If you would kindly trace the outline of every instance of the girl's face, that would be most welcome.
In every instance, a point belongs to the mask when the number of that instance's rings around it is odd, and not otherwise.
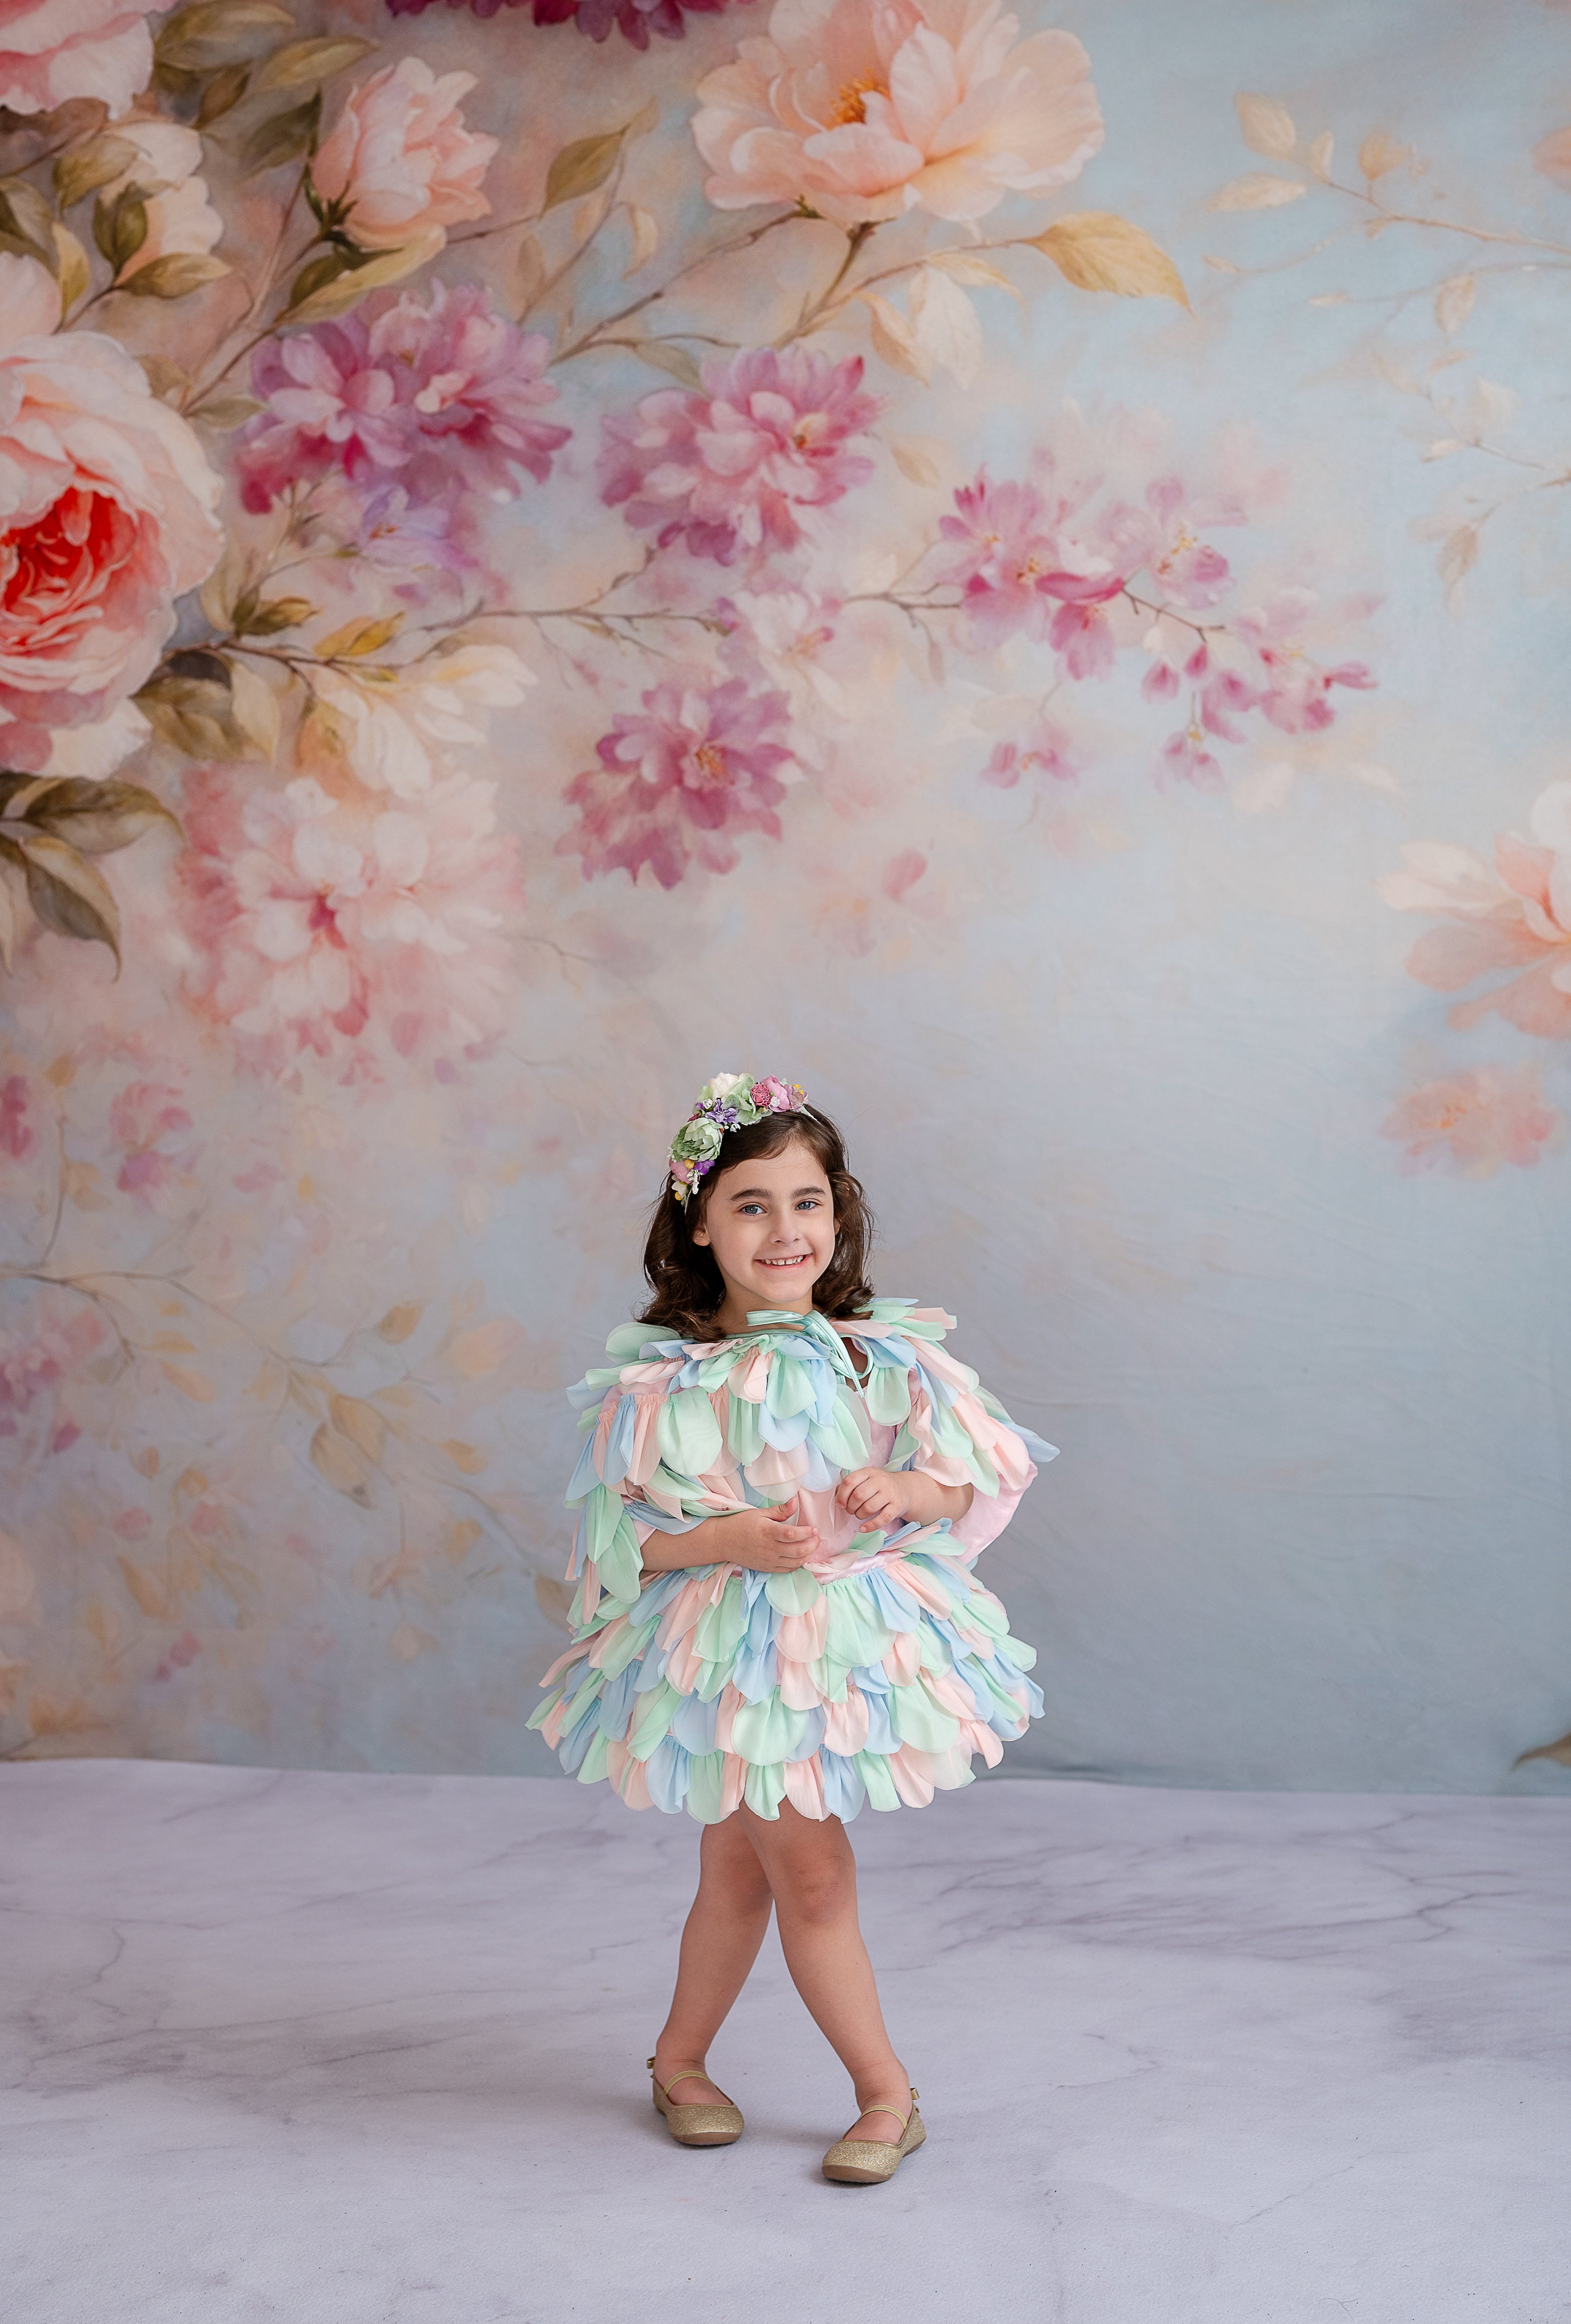
[[[823,1168],[807,1143],[795,1139],[775,1156],[735,1164],[720,1171],[714,1180],[692,1241],[712,1250],[725,1282],[726,1296],[720,1315],[727,1330],[741,1329],[748,1311],[768,1307],[809,1313],[813,1286],[831,1262],[836,1236],[832,1198]]]

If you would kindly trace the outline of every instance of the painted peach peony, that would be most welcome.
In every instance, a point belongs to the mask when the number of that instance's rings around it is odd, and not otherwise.
[[[147,230],[143,243],[119,270],[118,280],[124,283],[156,259],[171,254],[208,254],[223,235],[223,221],[209,202],[208,186],[199,174],[203,141],[194,130],[163,120],[137,120],[116,124],[114,134],[135,147],[139,159],[133,167],[102,190],[106,200],[134,183],[143,192]]]
[[[1556,1138],[1561,1118],[1544,1097],[1539,1074],[1531,1065],[1512,1069],[1485,1065],[1426,1084],[1405,1096],[1382,1126],[1382,1134],[1402,1147],[1400,1167],[1407,1174],[1446,1166],[1468,1177],[1485,1178],[1493,1176],[1502,1164],[1533,1167]]]
[[[394,249],[435,228],[444,233],[448,225],[488,215],[490,205],[481,189],[485,170],[499,147],[496,138],[466,129],[457,102],[476,85],[476,76],[459,71],[437,77],[420,58],[407,57],[373,76],[352,92],[343,113],[311,163],[311,177],[317,194],[341,212],[344,229],[359,247],[369,250]]]
[[[150,674],[174,624],[175,600],[204,580],[217,560],[223,538],[215,515],[220,487],[190,427],[152,395],[140,365],[116,340],[85,330],[58,337],[60,292],[41,265],[0,254],[0,762],[32,772],[50,762],[51,730],[87,727],[107,720]]]
[[[69,99],[101,99],[114,115],[124,111],[150,81],[154,59],[146,17],[160,11],[116,0],[0,0],[0,106],[22,115],[50,111]]]
[[[1472,850],[1452,844],[1419,842],[1403,849],[1406,869],[1375,882],[1384,900],[1396,908],[1437,913],[1451,924],[1430,930],[1409,954],[1408,969],[1418,980],[1443,991],[1456,991],[1483,976],[1505,973],[1502,982],[1450,1010],[1450,1022],[1465,1030],[1494,1012],[1523,1031],[1544,1038],[1571,1038],[1571,781],[1551,784],[1533,804],[1527,839],[1513,832],[1498,835],[1493,868]]]
[[[735,60],[702,81],[694,136],[713,173],[705,186],[709,201],[723,209],[797,200],[841,225],[891,219],[918,207],[949,221],[979,218],[1012,190],[1043,195],[1072,180],[1103,143],[1102,121],[1084,46],[1067,32],[1047,30],[1017,44],[1018,23],[996,0],[776,0],[766,37],[743,42]]]

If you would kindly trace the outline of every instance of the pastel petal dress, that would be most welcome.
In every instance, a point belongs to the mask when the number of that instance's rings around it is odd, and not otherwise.
[[[587,1435],[566,1498],[581,1513],[568,1578],[578,1580],[573,1643],[546,1674],[547,1697],[530,1720],[582,1783],[608,1778],[626,1803],[717,1822],[744,1803],[772,1821],[782,1799],[811,1819],[928,1804],[936,1791],[969,1784],[975,1753],[992,1766],[1044,1705],[1029,1673],[1035,1650],[1010,1636],[1003,1606],[972,1577],[972,1562],[1004,1529],[1024,1489],[1056,1450],[1017,1424],[942,1344],[954,1318],[904,1300],[879,1299],[855,1322],[758,1313],[744,1335],[710,1342],[683,1341],[638,1323],[618,1328],[606,1342],[610,1360],[569,1392]],[[720,1563],[642,1574],[642,1545],[741,1508],[775,1506],[797,1494],[824,1547],[807,1567],[774,1575]],[[842,1473],[864,1465],[920,1471],[942,1484],[975,1486],[972,1508],[957,1521],[866,1532],[833,1496]]]

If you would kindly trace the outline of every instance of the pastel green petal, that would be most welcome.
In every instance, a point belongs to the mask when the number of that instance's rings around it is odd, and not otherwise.
[[[637,1599],[641,1589],[642,1554],[635,1529],[625,1515],[618,1525],[611,1541],[596,1560],[601,1583],[614,1600],[629,1604]]]
[[[758,1459],[763,1448],[760,1406],[734,1395],[729,1397],[729,1411],[726,1434],[729,1449],[739,1464],[745,1466]]]
[[[947,1458],[964,1459],[971,1453],[973,1447],[969,1434],[950,1410],[935,1401],[932,1407],[931,1432],[935,1450]]]
[[[559,1684],[541,1702],[526,1721],[527,1729],[539,1729],[565,1694],[565,1687]]]
[[[904,1366],[874,1366],[864,1393],[869,1415],[875,1423],[898,1426],[909,1417],[910,1410],[910,1373]]]
[[[776,1351],[771,1370],[766,1399],[770,1412],[778,1418],[788,1418],[812,1409],[817,1402],[817,1390],[810,1370],[794,1358],[781,1351]]]
[[[772,1605],[782,1614],[798,1614],[807,1611],[822,1594],[820,1584],[815,1576],[804,1567],[791,1572],[772,1574],[765,1584],[765,1594]]]
[[[633,1322],[616,1326],[606,1338],[606,1352],[620,1364],[638,1360],[646,1342],[670,1334],[662,1333],[661,1327],[642,1323]]]
[[[585,1499],[583,1511],[583,1537],[586,1553],[598,1563],[614,1539],[624,1516],[624,1506],[621,1494],[602,1484],[592,1487]]]
[[[628,1739],[631,1755],[634,1759],[644,1760],[651,1756],[668,1731],[671,1716],[682,1698],[676,1688],[667,1680],[663,1680],[643,1698],[643,1705],[633,1724]]]
[[[1028,1643],[1006,1634],[999,1642],[1000,1651],[1020,1669],[1024,1673],[1032,1669],[1038,1658],[1037,1650]]]
[[[813,1660],[808,1666],[813,1683],[825,1702],[837,1703],[846,1702],[847,1683],[851,1665],[827,1654]]]
[[[878,1812],[897,1810],[901,1803],[885,1757],[869,1750],[864,1750],[855,1756],[855,1764],[865,1784],[869,1804]]]
[[[826,1657],[853,1666],[877,1664],[890,1646],[892,1635],[879,1612],[854,1576],[827,1585],[827,1612],[826,1640]]]
[[[688,1769],[689,1781],[686,1804],[688,1814],[705,1823],[715,1823],[722,1821],[725,1812],[723,1803],[725,1753],[716,1752],[692,1757]]]
[[[779,1806],[785,1793],[784,1768],[778,1764],[750,1766],[745,1781],[744,1794],[746,1804],[763,1820],[772,1821],[778,1820]]]
[[[608,1743],[607,1737],[596,1730],[578,1774],[577,1780],[582,1784],[591,1784],[605,1776]]]
[[[947,1673],[953,1665],[953,1657],[948,1644],[929,1622],[923,1621],[917,1634],[919,1662],[922,1669],[941,1674]]]
[[[958,1738],[959,1723],[955,1715],[936,1704],[919,1684],[892,1687],[891,1714],[893,1729],[901,1741],[934,1752],[947,1750]]]
[[[605,1683],[604,1674],[598,1668],[591,1668],[569,1702],[563,1724],[573,1725],[584,1709],[598,1698]]]
[[[719,1602],[706,1608],[693,1629],[693,1652],[704,1660],[730,1664],[745,1627],[746,1616],[743,1586],[739,1577],[734,1574],[727,1582]]]
[[[661,1406],[657,1425],[657,1440],[662,1459],[670,1469],[695,1479],[713,1468],[721,1452],[723,1440],[710,1397],[699,1388],[689,1388],[666,1398]]]
[[[810,1423],[809,1434],[826,1461],[847,1471],[868,1464],[872,1449],[863,1435],[852,1407],[843,1396],[837,1394],[829,1422],[821,1424],[817,1422]]]
[[[600,1667],[606,1683],[615,1678],[644,1651],[658,1628],[660,1618],[658,1614],[641,1627],[630,1622],[624,1633],[607,1648],[601,1661]]]
[[[754,1766],[790,1759],[806,1734],[810,1713],[790,1709],[781,1702],[778,1687],[759,1703],[744,1703],[737,1709],[733,1721],[731,1749]]]

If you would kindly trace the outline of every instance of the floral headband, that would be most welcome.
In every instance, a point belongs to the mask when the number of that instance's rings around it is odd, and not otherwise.
[[[690,1193],[714,1166],[726,1131],[752,1125],[770,1114],[798,1111],[806,1102],[803,1086],[771,1076],[755,1079],[745,1074],[719,1074],[703,1087],[688,1119],[676,1135],[670,1150],[670,1187],[678,1204],[684,1205]]]

